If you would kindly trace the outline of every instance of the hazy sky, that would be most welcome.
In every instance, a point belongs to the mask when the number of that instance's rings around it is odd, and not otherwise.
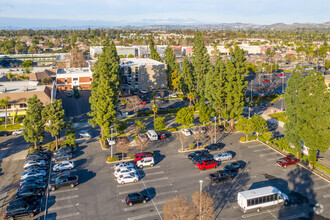
[[[237,22],[262,24],[304,22],[313,22],[318,23],[330,21],[330,0],[161,0],[163,1],[155,0],[0,0],[0,17],[37,18],[84,20],[117,21],[121,23],[151,22],[156,24],[177,23],[230,23]]]

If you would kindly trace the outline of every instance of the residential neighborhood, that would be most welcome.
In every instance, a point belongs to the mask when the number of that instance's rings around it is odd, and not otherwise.
[[[183,2],[188,6],[177,8],[186,13],[191,6],[198,7],[194,19],[206,21],[186,23],[185,18],[174,24],[143,17],[142,25],[132,20],[126,25],[106,25],[104,20],[74,20],[65,16],[58,21],[38,13],[39,19],[27,17],[26,28],[15,22],[18,18],[0,17],[0,219],[71,219],[160,220],[267,219],[329,219],[330,213],[330,89],[330,48],[329,21],[318,20],[313,23],[307,18],[301,23],[281,24],[274,18],[266,21],[273,12],[264,3],[259,6],[265,10],[254,21],[247,15],[238,18],[239,8],[232,9],[237,13],[224,15],[233,19],[248,19],[241,23],[212,21],[202,11],[204,6],[218,8],[210,3]],[[90,6],[83,1],[79,7],[95,7],[102,16],[110,6],[120,11],[124,3],[116,2],[101,3],[97,0]],[[50,16],[61,1],[55,4],[39,3],[43,7],[48,7]],[[7,2],[2,10],[6,17],[13,7]],[[127,15],[126,23],[138,11],[122,12]],[[132,3],[138,10],[145,3]],[[20,9],[25,3],[19,2],[15,8]],[[76,12],[75,7],[68,2],[67,6]],[[162,5],[170,11],[168,1]],[[6,25],[1,24],[1,19],[9,20]],[[98,16],[91,8],[90,15]],[[142,16],[149,16],[147,9]],[[157,4],[152,10],[160,10]],[[282,11],[277,12],[287,19]]]

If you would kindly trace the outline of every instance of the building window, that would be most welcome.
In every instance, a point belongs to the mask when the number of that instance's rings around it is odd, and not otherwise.
[[[20,106],[20,108],[26,108],[27,106],[27,104],[25,103],[21,103]]]
[[[67,78],[65,78],[65,83],[67,83]]]
[[[138,82],[138,78],[135,78],[135,82]]]
[[[73,78],[73,81],[78,81],[78,78]]]
[[[10,104],[8,104],[7,107],[7,109],[11,109],[12,105]]]
[[[90,82],[92,82],[92,79],[94,78],[90,77]]]
[[[135,67],[135,73],[138,74],[138,67]]]

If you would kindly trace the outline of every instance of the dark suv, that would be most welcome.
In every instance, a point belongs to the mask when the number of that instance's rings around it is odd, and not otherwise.
[[[195,164],[201,161],[206,160],[213,160],[213,156],[211,155],[199,155],[201,156],[197,156],[192,159],[192,162]]]
[[[147,196],[140,193],[131,193],[130,195],[129,193],[125,200],[127,205],[132,206],[133,204],[140,203],[146,203],[148,201],[148,197]]]
[[[4,219],[14,219],[17,217],[29,216],[31,218],[35,216],[37,212],[37,206],[34,204],[23,203],[19,203],[17,204],[11,205],[7,207],[6,212],[4,216]]]

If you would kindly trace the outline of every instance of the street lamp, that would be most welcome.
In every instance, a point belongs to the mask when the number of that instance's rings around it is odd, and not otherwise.
[[[248,118],[252,118],[250,116],[252,101],[253,87],[253,81],[251,81],[251,99],[249,105],[249,114]]]
[[[200,220],[203,218],[201,216],[202,210],[201,206],[202,202],[202,195],[201,197],[202,193],[202,188],[203,180],[199,180],[200,186]]]
[[[215,129],[215,144],[217,142],[216,139],[216,117],[214,117],[215,123],[214,127]]]
[[[282,76],[282,98],[281,102],[282,100],[281,107],[282,112],[284,107],[283,106],[284,102],[283,104],[284,101],[283,98],[284,100],[283,94],[284,96],[284,76]]]
[[[112,126],[110,131],[111,137],[111,145],[112,143],[111,148],[111,158],[113,158],[113,137],[112,136],[113,130]]]

